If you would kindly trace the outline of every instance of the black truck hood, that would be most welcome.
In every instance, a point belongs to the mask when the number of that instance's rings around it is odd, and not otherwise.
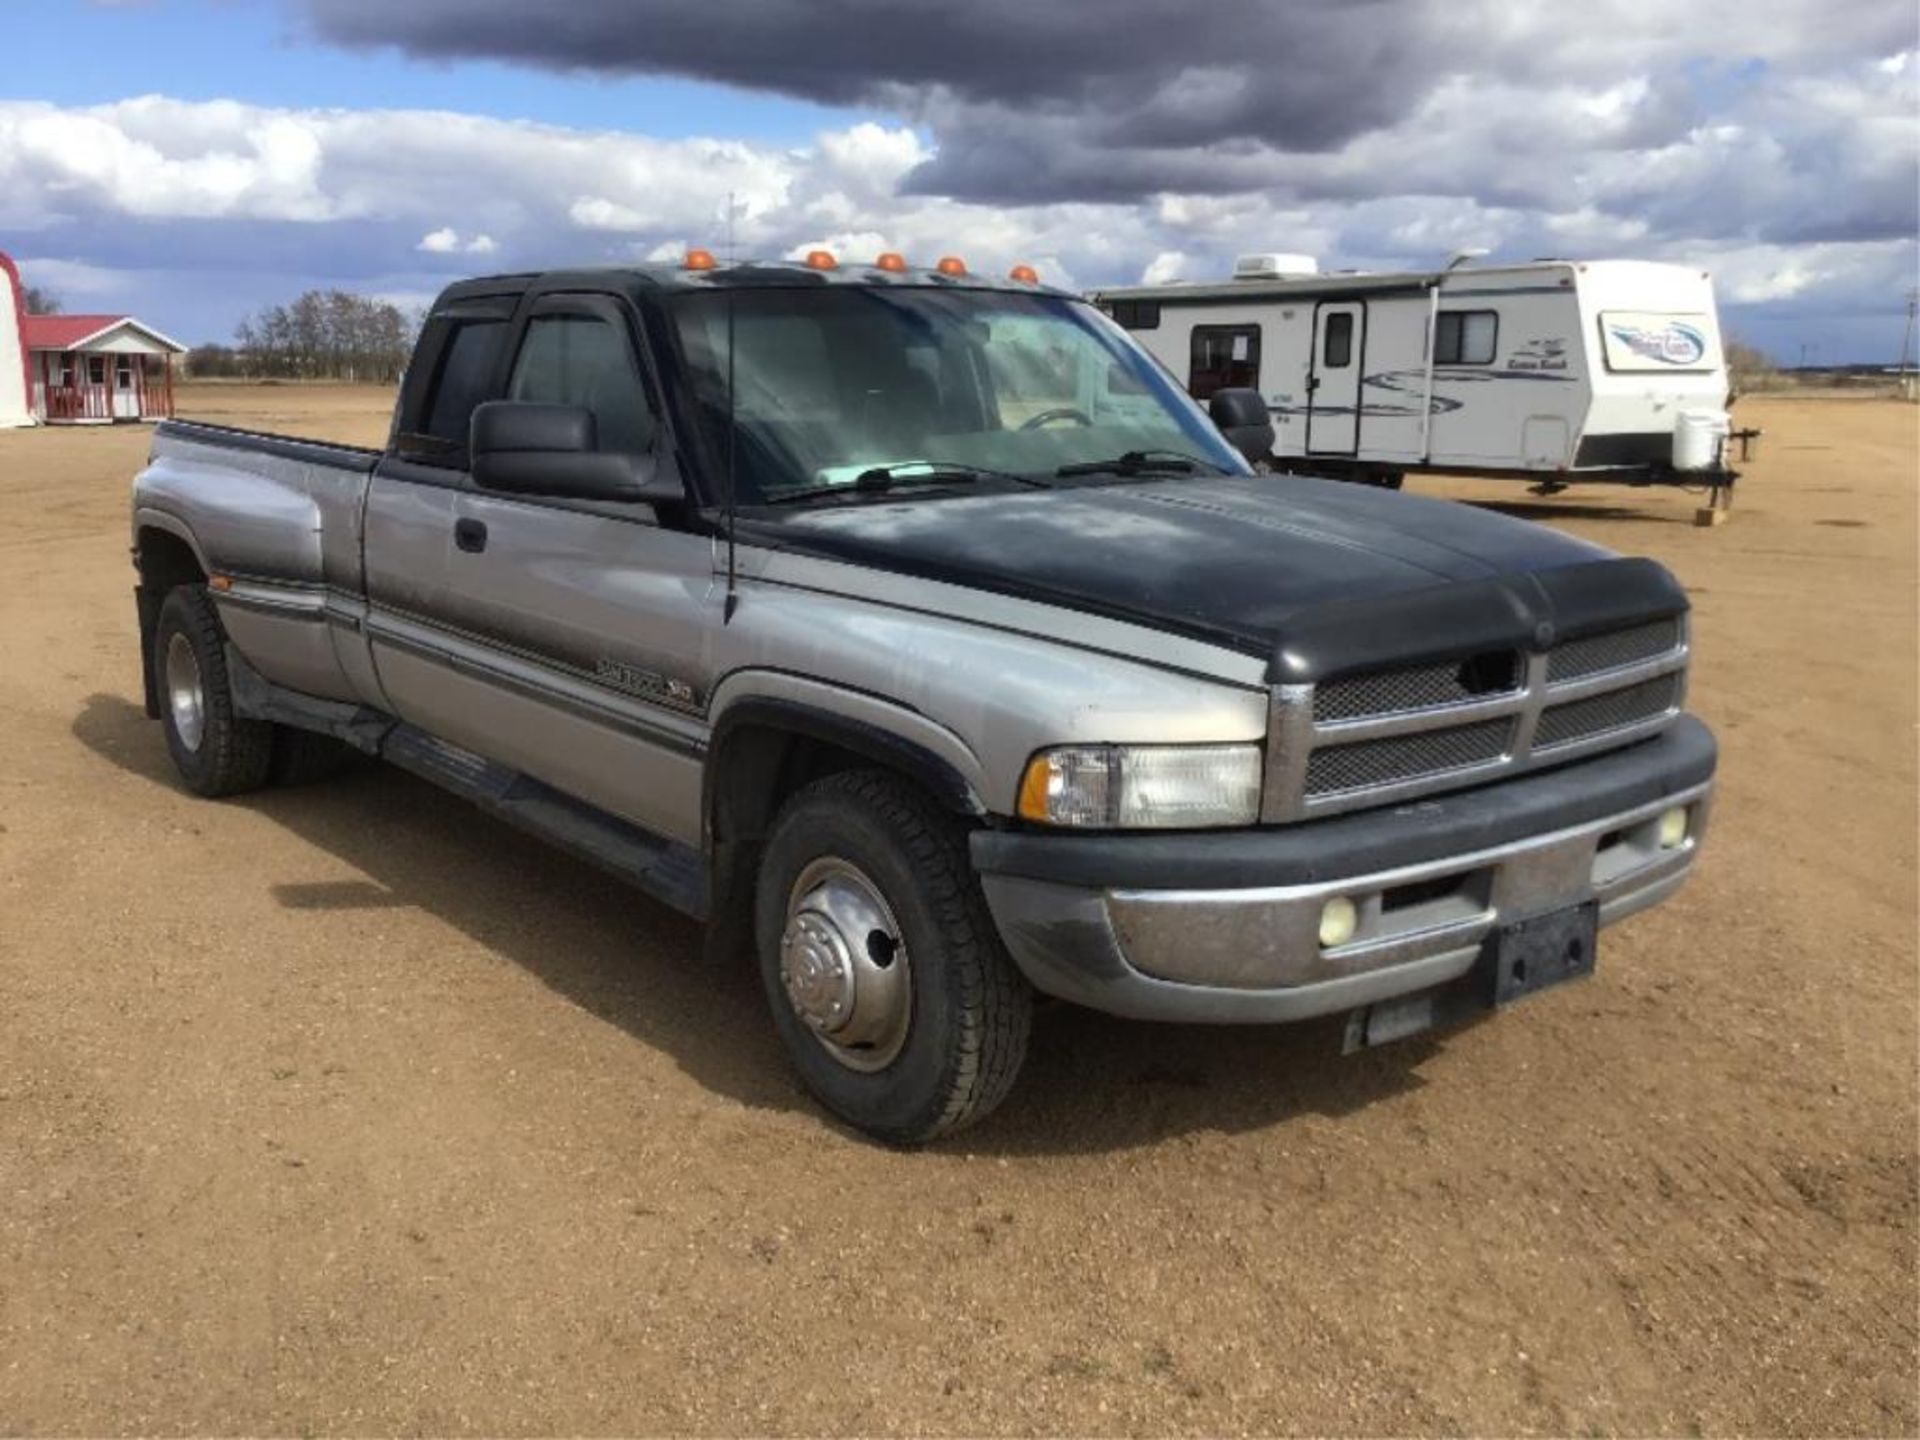
[[[1379,664],[1411,663],[1505,645],[1539,650],[1568,637],[1686,610],[1685,593],[1662,566],[1625,558],[1541,526],[1461,504],[1297,476],[1201,478],[826,506],[742,524],[755,541],[783,549],[1025,598],[1145,625],[1270,658],[1274,680],[1304,681]]]

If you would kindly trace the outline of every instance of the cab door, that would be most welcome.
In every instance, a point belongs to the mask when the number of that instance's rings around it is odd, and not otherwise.
[[[451,663],[446,642],[448,558],[453,546],[457,495],[469,483],[467,443],[470,416],[478,404],[499,396],[518,297],[500,295],[465,298],[440,307],[427,322],[404,384],[396,433],[371,478],[362,525],[363,572],[367,606],[362,632],[377,692],[365,698],[413,725],[450,739],[468,712],[467,695]]]
[[[1354,455],[1359,451],[1365,338],[1365,305],[1360,302],[1323,302],[1316,307],[1308,383],[1306,452],[1311,455]]]
[[[448,738],[663,835],[698,844],[709,634],[721,621],[711,541],[649,505],[490,493],[469,483],[456,494],[446,572],[443,638],[463,692],[458,714],[441,716],[440,731]],[[581,406],[594,413],[599,449],[650,455],[660,474],[674,465],[636,313],[618,296],[570,293],[540,297],[523,316],[503,392],[507,400]]]

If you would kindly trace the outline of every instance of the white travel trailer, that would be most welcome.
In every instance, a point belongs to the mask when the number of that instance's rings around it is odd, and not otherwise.
[[[1698,268],[1633,261],[1542,261],[1408,273],[1318,273],[1309,256],[1243,256],[1231,281],[1109,289],[1092,296],[1202,400],[1224,387],[1260,390],[1274,416],[1274,464],[1396,487],[1407,472],[1504,474],[1530,479],[1549,492],[1576,480],[1691,484],[1728,495],[1729,389],[1710,278]]]

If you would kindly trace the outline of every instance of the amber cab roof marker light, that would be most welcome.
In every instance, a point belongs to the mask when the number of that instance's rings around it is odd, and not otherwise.
[[[1036,284],[1039,280],[1038,271],[1032,266],[1025,263],[1017,263],[1009,270],[1009,278],[1015,282],[1027,284]]]
[[[835,256],[829,251],[822,249],[809,250],[804,262],[810,269],[825,271],[835,270],[838,266],[838,262]]]
[[[905,257],[901,253],[888,251],[879,255],[874,263],[874,267],[883,271],[897,273],[906,271],[908,267]]]
[[[963,260],[958,257],[949,255],[941,257],[937,262],[935,268],[938,273],[950,276],[963,276],[967,274],[967,268]]]
[[[717,263],[711,251],[703,248],[691,248],[686,252],[683,264],[685,269],[691,271],[708,271],[716,268]]]

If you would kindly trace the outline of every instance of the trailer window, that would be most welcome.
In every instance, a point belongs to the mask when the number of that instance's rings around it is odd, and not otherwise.
[[[1189,393],[1196,399],[1205,401],[1222,388],[1259,388],[1261,329],[1256,325],[1232,326],[1196,326],[1191,335]]]
[[[1322,368],[1335,369],[1348,367],[1352,363],[1354,316],[1350,311],[1339,311],[1327,315],[1324,330]]]
[[[1134,331],[1158,329],[1161,317],[1161,303],[1157,301],[1141,300],[1112,300],[1107,307],[1113,319],[1124,328]]]
[[[1489,310],[1441,312],[1436,319],[1434,359],[1436,364],[1491,364],[1496,356],[1498,320],[1496,312]]]

